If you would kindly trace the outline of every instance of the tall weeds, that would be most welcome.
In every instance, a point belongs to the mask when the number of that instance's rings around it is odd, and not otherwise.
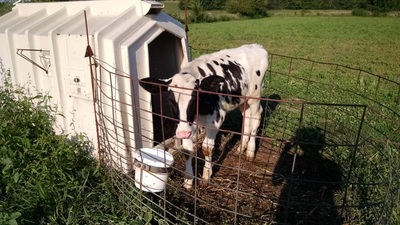
[[[0,90],[0,224],[121,224],[131,224],[136,222],[140,224],[133,215],[128,215],[120,203],[111,183],[105,175],[104,170],[91,155],[90,145],[81,134],[73,138],[62,135],[56,135],[53,131],[53,126],[57,112],[53,107],[48,106],[49,96],[38,94],[34,96],[27,95],[22,88],[13,87],[6,78]],[[9,77],[9,73],[3,69],[0,74],[5,77]]]

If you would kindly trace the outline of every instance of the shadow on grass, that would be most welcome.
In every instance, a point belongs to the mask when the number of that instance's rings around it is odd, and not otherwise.
[[[304,127],[297,130],[294,137],[286,144],[273,172],[273,185],[278,186],[283,186],[279,201],[275,211],[275,221],[279,224],[325,224],[338,225],[343,224],[336,205],[335,204],[334,193],[339,190],[342,180],[342,176],[341,167],[336,163],[322,156],[321,152],[326,145],[323,130],[315,127]]]

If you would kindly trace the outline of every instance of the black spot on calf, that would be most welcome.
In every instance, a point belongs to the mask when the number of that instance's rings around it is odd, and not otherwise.
[[[207,67],[208,67],[212,74],[213,75],[217,75],[215,70],[211,64],[207,63]]]
[[[230,102],[230,98],[227,96],[225,96],[225,100],[229,105]]]
[[[205,77],[206,75],[205,71],[201,68],[199,66],[198,69],[202,77]]]
[[[239,65],[234,63],[235,62],[229,61],[229,64],[221,64],[225,78],[225,79],[229,80],[233,78],[233,77],[239,80],[242,80],[242,72]]]
[[[257,70],[256,72],[257,76],[260,76],[260,70]]]

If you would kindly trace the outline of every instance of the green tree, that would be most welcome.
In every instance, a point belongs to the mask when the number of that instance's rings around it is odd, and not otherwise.
[[[400,0],[269,0],[268,9],[356,9],[356,8],[369,10],[372,11],[381,11],[396,10],[400,10]]]
[[[203,10],[218,10],[223,9],[225,5],[227,0],[200,0],[199,3],[201,6]],[[198,0],[186,0],[187,8],[189,9],[193,9],[193,2],[195,2]],[[185,9],[184,8],[185,0],[179,0],[179,4],[178,5],[181,10]]]
[[[266,0],[249,0],[245,1],[239,0],[228,0],[225,7],[228,12],[233,13],[238,13],[242,15],[247,16],[254,18],[255,17],[263,17],[267,16],[268,1]]]

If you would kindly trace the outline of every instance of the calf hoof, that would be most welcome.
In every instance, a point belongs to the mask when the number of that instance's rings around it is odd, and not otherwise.
[[[192,184],[190,184],[184,183],[183,186],[187,191],[188,189],[188,191],[192,189]]]
[[[184,181],[183,186],[186,190],[191,190],[193,185],[192,186],[193,182],[193,179],[186,179],[185,177]]]
[[[240,149],[242,148],[238,148],[234,153],[236,155],[240,155],[244,152]]]
[[[255,157],[254,152],[247,152],[246,156],[246,160],[251,162],[252,160],[253,162]]]
[[[246,145],[242,145],[238,147],[237,147],[236,151],[236,155],[239,155],[246,151],[247,147],[247,143]]]
[[[207,187],[209,183],[209,179],[204,179],[204,178],[200,180],[200,186],[203,187]]]

